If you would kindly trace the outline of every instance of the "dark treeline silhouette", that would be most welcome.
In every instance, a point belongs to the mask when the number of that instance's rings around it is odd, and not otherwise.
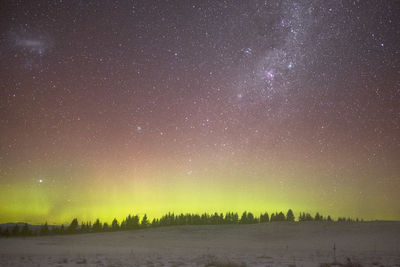
[[[245,211],[240,217],[238,213],[233,212],[208,214],[209,213],[197,214],[190,213],[182,214],[167,213],[160,218],[155,218],[150,222],[146,214],[141,218],[137,215],[129,215],[120,223],[115,217],[110,226],[107,222],[102,223],[98,218],[93,224],[90,222],[83,222],[79,225],[77,217],[73,219],[69,226],[65,228],[64,225],[48,227],[47,222],[40,226],[40,230],[36,231],[32,231],[29,227],[29,225],[25,223],[22,228],[17,223],[10,229],[0,229],[0,236],[6,237],[15,236],[19,236],[26,237],[35,235],[39,235],[43,236],[48,235],[75,234],[80,233],[105,232],[130,230],[154,227],[173,226],[182,225],[212,225],[235,224],[251,224],[275,222],[295,222],[296,219],[292,210],[290,208],[285,215],[283,212],[275,212],[270,215],[266,212],[257,217],[253,213]],[[314,217],[309,214],[302,212],[298,218],[298,222],[307,221],[319,221],[334,222],[331,216],[324,216],[317,212]],[[335,222],[360,222],[358,218],[354,220],[355,219],[340,217]]]

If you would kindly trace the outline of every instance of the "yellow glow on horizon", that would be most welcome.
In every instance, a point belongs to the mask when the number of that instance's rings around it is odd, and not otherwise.
[[[129,214],[136,214],[143,216],[145,212],[150,218],[159,217],[168,212],[181,213],[226,212],[231,211],[240,213],[246,210],[258,215],[262,212],[286,211],[290,208],[294,210],[296,216],[302,211],[314,213],[318,211],[324,215],[360,217],[366,219],[398,219],[399,215],[392,211],[376,215],[376,211],[362,208],[360,204],[368,202],[374,203],[378,199],[368,199],[362,202],[353,196],[359,194],[357,186],[345,185],[339,186],[336,192],[327,192],[322,189],[329,181],[329,175],[293,165],[285,170],[274,168],[275,163],[265,164],[258,163],[258,168],[238,168],[228,172],[224,169],[202,170],[197,169],[190,173],[170,168],[161,168],[143,172],[95,172],[87,172],[88,177],[77,179],[63,186],[55,185],[46,180],[38,183],[32,176],[30,179],[37,182],[29,186],[17,183],[1,187],[0,192],[0,222],[21,221],[38,224],[47,221],[51,224],[69,223],[75,216],[81,221],[93,221],[97,218],[110,223],[114,217],[121,221]],[[110,179],[105,177],[115,177]]]

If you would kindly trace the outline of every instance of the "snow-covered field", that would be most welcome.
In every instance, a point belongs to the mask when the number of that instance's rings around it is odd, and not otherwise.
[[[331,223],[315,222],[290,223],[284,222],[275,222],[266,224],[248,225],[188,226],[162,227],[132,231],[41,237],[0,239],[0,266],[189,266],[224,266],[229,263],[233,266],[325,266],[321,263],[332,263],[334,259],[334,243],[336,247],[336,261],[344,264],[348,262],[347,258],[364,266],[400,266],[400,222]]]

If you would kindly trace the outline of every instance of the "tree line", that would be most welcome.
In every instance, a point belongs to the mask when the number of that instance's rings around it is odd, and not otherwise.
[[[58,226],[49,226],[47,222],[41,225],[39,230],[33,231],[26,222],[21,228],[17,223],[12,228],[0,229],[0,236],[6,237],[17,236],[30,236],[41,235],[39,236],[85,233],[100,232],[119,231],[139,229],[154,227],[186,225],[209,225],[232,224],[252,224],[273,222],[280,221],[285,221],[292,222],[296,221],[293,211],[290,208],[285,215],[283,212],[277,212],[270,215],[266,212],[261,214],[257,217],[253,213],[245,211],[240,215],[234,212],[207,214],[209,213],[197,214],[190,213],[182,214],[167,213],[160,218],[154,218],[151,222],[145,213],[141,219],[138,215],[129,215],[120,223],[115,217],[111,224],[101,222],[99,218],[93,222],[84,222],[78,223],[78,219],[74,218],[70,224],[66,227],[64,225]],[[331,216],[324,216],[317,212],[314,217],[309,213],[301,212],[297,221],[321,221],[334,222]],[[359,218],[355,219],[340,217],[335,222],[359,222]]]

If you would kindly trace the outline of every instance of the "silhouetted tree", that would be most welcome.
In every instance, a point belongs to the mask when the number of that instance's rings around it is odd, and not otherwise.
[[[12,228],[12,232],[11,232],[13,236],[18,236],[20,234],[20,230],[18,224],[14,224],[16,225]]]
[[[2,235],[7,238],[10,237],[10,232],[8,228],[7,228],[3,231]]]
[[[74,218],[68,227],[67,230],[68,233],[77,233],[79,224],[78,225],[78,221],[77,218]]]
[[[207,213],[203,213],[201,216],[201,224],[209,224],[209,215]]]
[[[126,226],[126,222],[124,219],[121,223],[120,228],[120,230],[127,230]]]
[[[151,226],[154,227],[160,226],[159,225],[159,220],[155,218],[152,220]]]
[[[218,223],[220,224],[224,224],[224,216],[222,212],[221,214],[220,212],[219,217]]]
[[[269,216],[267,212],[264,212],[266,213],[260,215],[260,223],[264,223],[269,222]]]
[[[129,213],[128,217],[126,217],[126,218],[123,223],[124,223],[124,227],[129,230],[129,229],[133,229],[132,222],[132,217]]]
[[[148,219],[146,214],[144,214],[144,215],[141,222],[141,226],[144,227],[148,227],[149,223]]]
[[[223,218],[223,217],[221,218],[219,214],[216,211],[210,218],[209,224],[222,224]]]
[[[227,213],[226,214],[224,219],[224,223],[229,224],[235,224],[239,223],[239,217],[237,213],[229,212]]]
[[[79,231],[82,233],[86,233],[87,231],[87,227],[85,223],[83,222],[82,221]]]
[[[21,235],[26,237],[27,236],[33,235],[32,234],[32,232],[29,227],[27,223],[26,222],[22,228],[21,233]]]
[[[295,217],[293,211],[290,209],[289,209],[286,216],[286,220],[292,222],[296,221],[295,220]]]
[[[134,229],[136,229],[140,227],[139,218],[136,214],[136,216],[127,215],[129,216],[125,219],[124,227],[129,230]]]
[[[93,225],[93,227],[92,227],[94,232],[100,232],[102,229],[102,224],[98,218]]]
[[[165,219],[165,224],[169,226],[171,225],[175,225],[176,223],[175,218],[176,220],[175,214],[173,213],[168,213]]]
[[[238,213],[232,213],[232,216],[233,224],[238,224],[239,222],[239,217]]]
[[[61,227],[55,227],[50,230],[50,234],[59,235],[65,234],[64,233],[64,225],[59,226]]]
[[[176,217],[177,224],[180,225],[184,225],[188,222],[186,222],[186,217],[182,212],[180,215]],[[145,217],[143,217],[142,222],[142,227],[146,227],[146,225],[143,225],[143,220]],[[147,221],[147,217],[145,213],[146,218]]]
[[[308,213],[305,213],[304,216],[304,221],[313,221],[313,220],[312,216]]]
[[[246,223],[251,224],[258,223],[258,221],[251,212],[248,212],[247,215],[247,219]]]
[[[286,219],[284,214],[282,213],[284,212],[275,212],[277,213],[272,213],[271,216],[270,220],[271,222],[276,221],[285,221]]]
[[[314,218],[315,221],[321,221],[322,220],[322,216],[317,212]]]
[[[41,225],[40,231],[40,235],[47,235],[49,234],[49,230],[47,222],[46,221],[44,225]]]
[[[246,224],[247,222],[247,213],[245,210],[242,214],[240,221],[240,224]]]
[[[109,231],[109,226],[107,222],[106,221],[103,225],[103,231]]]
[[[92,225],[91,221],[90,221],[86,223],[86,232],[91,232],[92,230]]]
[[[273,213],[271,213],[270,220],[270,222],[274,222],[275,220],[275,214]]]
[[[118,222],[116,218],[114,218],[114,220],[112,222],[112,230],[115,231],[119,230],[119,226]]]
[[[225,215],[224,220],[223,218],[224,224],[231,224],[232,222],[231,216],[230,212],[227,212]]]

